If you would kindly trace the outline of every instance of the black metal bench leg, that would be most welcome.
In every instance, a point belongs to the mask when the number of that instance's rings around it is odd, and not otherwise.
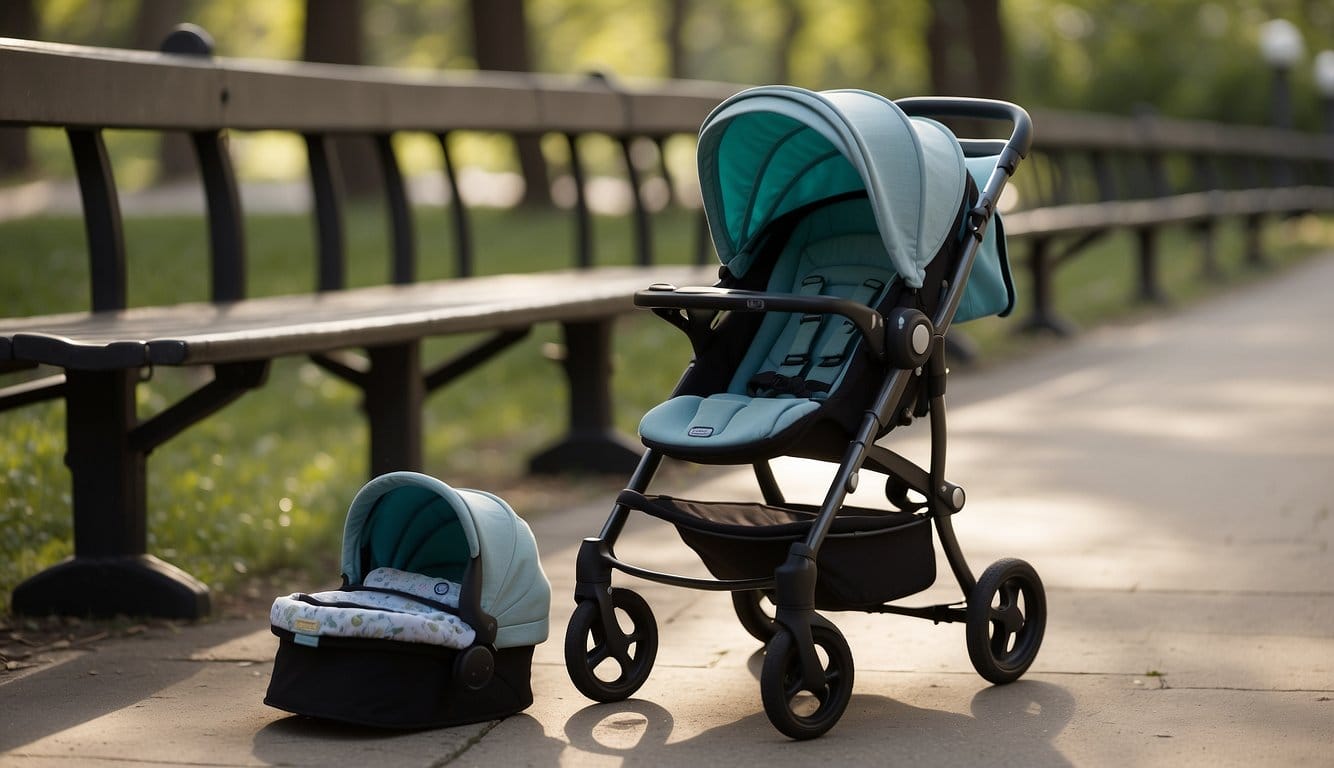
[[[370,366],[363,380],[364,408],[370,431],[370,475],[374,477],[388,472],[404,470],[421,471],[423,464],[423,441],[422,418],[426,388],[421,367],[420,342],[366,349]]]
[[[570,418],[569,431],[564,439],[530,459],[530,470],[535,473],[548,474],[567,472],[598,472],[628,474],[637,467],[641,453],[613,429],[611,394],[612,353],[612,317],[562,324],[566,346],[564,366],[570,394],[569,407]]]
[[[26,615],[56,614],[85,616],[150,615],[168,618],[194,619],[208,615],[210,604],[207,586],[187,573],[147,553],[146,469],[147,451],[135,445],[130,434],[136,425],[135,394],[137,370],[101,372],[68,371],[66,379],[67,427],[67,464],[72,474],[74,529],[74,557],[28,579],[13,590],[12,605],[15,613]]]
[[[1018,327],[1018,332],[1027,333],[1050,332],[1062,337],[1075,334],[1074,326],[1056,312],[1053,306],[1054,298],[1053,280],[1055,268],[1049,250],[1051,240],[1040,237],[1032,240],[1030,244],[1029,265],[1032,283],[1033,306],[1030,314]]]

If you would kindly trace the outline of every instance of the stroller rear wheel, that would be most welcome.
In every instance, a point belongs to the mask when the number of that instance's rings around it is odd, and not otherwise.
[[[767,644],[773,637],[776,631],[773,612],[773,604],[769,594],[762,590],[745,590],[731,593],[734,610],[743,628],[754,638]]]
[[[968,598],[965,627],[969,656],[977,672],[985,679],[996,684],[1009,683],[1021,677],[1035,659],[1042,641],[1046,622],[1046,605],[1043,585],[1035,570],[1026,561],[1008,558],[993,563],[982,575]]]
[[[611,627],[604,626],[599,600],[584,600],[578,603],[567,627],[564,650],[567,671],[576,688],[588,698],[601,702],[622,701],[638,690],[647,679],[655,661],[658,642],[656,622],[648,604],[638,593],[625,589],[614,589],[610,594],[615,622]],[[615,672],[615,677],[608,679],[604,676]]]
[[[767,647],[760,678],[762,700],[766,714],[775,728],[791,738],[800,740],[811,739],[823,735],[839,721],[850,700],[854,675],[852,654],[846,640],[835,627],[816,624],[811,627],[813,641],[822,666],[823,685],[817,690],[810,690],[804,685],[799,650],[791,631],[779,626]]]

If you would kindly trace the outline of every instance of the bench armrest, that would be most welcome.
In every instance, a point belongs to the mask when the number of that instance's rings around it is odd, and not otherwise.
[[[886,359],[886,340],[884,319],[876,310],[854,301],[835,297],[811,296],[710,287],[678,287],[659,283],[637,292],[634,297],[635,306],[656,309],[695,309],[752,312],[787,312],[821,314],[837,314],[850,320],[861,333],[875,358],[882,361]]]

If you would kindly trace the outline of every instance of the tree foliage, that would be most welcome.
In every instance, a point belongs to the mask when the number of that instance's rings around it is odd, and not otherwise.
[[[988,77],[1000,77],[1003,92],[1029,106],[1125,113],[1147,106],[1169,115],[1241,122],[1267,122],[1270,76],[1257,51],[1258,27],[1275,16],[1291,20],[1304,33],[1307,55],[1292,72],[1299,128],[1319,128],[1319,106],[1310,70],[1314,52],[1334,47],[1334,4],[1323,0],[782,0],[524,0],[532,67],[541,71],[576,73],[600,70],[626,78],[684,76],[741,83],[787,81],[809,87],[864,87],[896,96],[923,93],[936,87],[984,93],[998,90]],[[442,68],[476,68],[469,0],[379,0],[364,5],[365,60],[372,64]],[[213,32],[221,55],[299,58],[304,0],[183,0],[187,15]],[[46,0],[38,4],[41,37],[68,42],[110,45],[129,45],[140,0]],[[997,21],[985,18],[992,7],[1000,12]],[[1004,32],[990,34],[998,20]]]

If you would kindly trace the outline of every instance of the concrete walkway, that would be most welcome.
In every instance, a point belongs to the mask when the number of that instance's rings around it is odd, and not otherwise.
[[[498,723],[408,734],[386,734],[295,719],[261,704],[276,644],[263,621],[218,621],[108,642],[89,652],[68,651],[29,675],[0,677],[0,766],[218,765],[591,766],[813,765],[1078,766],[1334,765],[1334,395],[1334,266],[1333,255],[1206,305],[1141,324],[1097,331],[1029,359],[951,382],[951,478],[968,488],[970,502],[955,524],[975,573],[1000,556],[1019,556],[1035,564],[1047,586],[1051,617],[1043,649],[1029,675],[1011,686],[990,687],[971,670],[961,627],[903,618],[834,614],[856,657],[856,690],[845,716],[828,735],[812,742],[789,743],[769,725],[759,700],[757,644],[736,624],[726,596],[638,584],[659,619],[661,645],[654,674],[633,700],[594,706],[575,691],[563,668],[560,649],[572,601],[574,547],[601,526],[618,480],[608,481],[606,503],[539,516],[534,525],[553,587],[552,638],[537,650],[534,707]],[[644,565],[700,572],[699,564],[669,531],[637,517],[618,552]],[[746,473],[676,472],[671,483],[701,499],[750,493]],[[821,467],[784,461],[780,474],[797,498],[823,495]],[[921,427],[890,436],[903,452],[920,457],[927,443]],[[940,583],[919,601],[956,599],[957,592],[942,562]]]

